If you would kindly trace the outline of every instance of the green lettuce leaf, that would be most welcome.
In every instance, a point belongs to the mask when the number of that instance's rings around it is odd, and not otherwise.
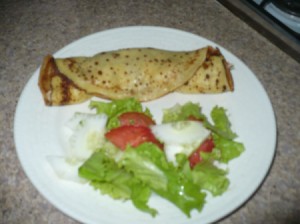
[[[245,150],[245,148],[243,144],[239,142],[232,140],[220,137],[220,136],[213,134],[213,138],[215,145],[215,149],[216,147],[219,151],[220,149],[220,158],[218,159],[217,160],[224,163],[228,163],[231,160],[240,156]]]
[[[150,197],[152,193],[151,188],[150,189],[147,185],[141,184],[137,184],[133,186],[132,190],[131,199],[135,207],[144,212],[146,212],[152,215],[152,216],[156,216],[158,212],[155,209],[148,206],[148,202]]]
[[[227,190],[230,183],[227,177],[228,172],[215,166],[213,162],[214,153],[207,153],[201,152],[201,156],[203,159],[203,161],[195,166],[193,169],[191,169],[186,155],[182,154],[178,154],[177,161],[179,165],[178,169],[182,170],[184,177],[189,179],[201,189],[209,191],[213,196],[217,196],[223,194]]]
[[[100,114],[103,113],[107,115],[108,117],[107,128],[108,130],[119,126],[120,124],[118,118],[119,115],[126,112],[142,112],[152,118],[152,114],[151,114],[149,109],[147,108],[144,109],[141,103],[136,100],[136,99],[132,98],[128,98],[126,99],[114,100],[110,102],[91,101],[89,107],[92,109],[96,109],[96,113]]]
[[[193,181],[203,189],[207,190],[212,193],[213,196],[217,196],[223,194],[228,188],[230,182],[226,176],[228,172],[213,165],[213,163],[206,161],[204,161],[196,165],[192,171],[192,175]]]
[[[179,121],[186,120],[191,116],[197,119],[204,120],[206,120],[206,118],[204,114],[202,114],[200,105],[195,103],[189,102],[186,103],[182,105],[177,104],[174,106],[168,109],[163,110],[163,116],[162,123],[166,123]]]
[[[215,106],[212,110],[211,113],[211,117],[214,123],[214,126],[215,130],[219,130],[219,132],[222,132],[221,136],[226,138],[229,139],[233,139],[237,137],[236,133],[234,133],[231,129],[231,124],[226,113],[226,110],[222,107]],[[218,131],[217,132],[218,134]]]
[[[78,172],[80,177],[84,178],[90,181],[90,185],[101,192],[102,194],[106,194],[115,199],[131,200],[135,207],[154,216],[157,214],[157,211],[147,205],[149,199],[151,195],[151,189],[133,176],[130,172],[128,172],[117,164],[114,159],[108,156],[105,152],[105,150],[100,150],[92,155],[84,164],[80,167]]]
[[[134,184],[131,174],[126,172],[125,170],[119,169],[116,163],[113,159],[109,157],[105,154],[104,150],[100,150],[92,155],[79,169],[78,173],[80,177],[84,178],[91,181],[90,184],[97,189],[101,191],[101,193],[110,195],[112,198],[119,199],[129,199],[131,196],[131,185]]]
[[[164,154],[156,145],[149,143],[145,143],[134,149],[130,148],[126,149],[124,156],[121,161],[121,162],[125,169],[133,174],[133,176],[148,186],[157,194],[171,202],[184,212],[190,218],[190,212],[194,209],[201,211],[205,202],[205,193],[201,192],[201,188],[190,180],[184,177],[184,173],[176,168],[172,163],[167,162]]]
[[[120,162],[128,172],[133,172],[134,176],[152,188],[160,188],[166,190],[168,180],[165,171],[169,170],[170,164],[166,160],[164,153],[155,145],[151,143],[144,143],[135,148],[128,147],[125,151]]]
[[[207,117],[202,113],[202,109],[200,105],[196,103],[188,102],[182,105],[177,104],[174,106],[170,108],[163,110],[163,116],[162,123],[166,123],[179,121],[186,120],[190,117],[192,117],[199,120],[203,122],[203,124],[206,128],[219,135],[223,137],[228,139],[232,139],[236,137],[235,133],[232,132],[228,130],[230,130],[230,126],[229,125],[229,129],[222,128],[227,124],[226,121],[230,122],[229,121],[225,113],[220,113],[219,110],[215,110],[218,108],[214,108],[211,115],[213,119],[219,125],[214,125],[210,123]]]
[[[218,133],[214,133],[213,135],[213,139],[215,144],[215,148],[219,149],[220,151],[220,158],[218,159],[220,162],[227,163],[231,160],[235,158],[240,156],[240,155],[245,149],[243,144],[238,142],[234,140],[237,136],[231,129],[231,124],[226,113],[226,111],[224,108],[215,106],[211,112],[211,116],[214,123],[214,127],[224,133],[224,135],[218,135]]]

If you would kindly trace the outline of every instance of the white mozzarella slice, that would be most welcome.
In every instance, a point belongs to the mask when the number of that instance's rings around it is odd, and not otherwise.
[[[177,121],[179,122],[168,123],[157,125],[152,126],[151,129],[153,133],[158,139],[166,144],[189,144],[197,142],[201,143],[205,138],[207,138],[210,133],[210,131],[205,128],[201,122],[193,121]]]
[[[107,116],[103,114],[75,114],[68,124],[70,128],[72,128],[73,132],[70,137],[69,142],[69,147],[67,157],[73,160],[85,160],[90,157],[93,152],[98,149],[103,144],[104,140],[105,127],[107,120]]]
[[[192,152],[200,145],[190,144],[186,145],[174,144],[166,144],[164,147],[164,151],[166,155],[167,160],[176,164],[176,155],[180,153],[188,156],[192,154]]]
[[[168,160],[176,164],[176,156],[178,153],[182,153],[188,156],[210,135],[210,131],[205,128],[201,122],[193,121],[177,121],[179,122],[168,123],[152,126],[151,129],[153,133],[158,139],[164,143],[164,151]]]

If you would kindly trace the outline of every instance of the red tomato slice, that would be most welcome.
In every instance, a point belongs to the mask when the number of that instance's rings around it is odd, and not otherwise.
[[[135,147],[145,142],[151,142],[157,145],[162,149],[163,148],[162,144],[158,141],[152,133],[150,127],[140,126],[124,125],[126,126],[121,126],[110,130],[110,131],[105,134],[105,137],[116,146],[122,150],[125,150],[128,145]]]
[[[190,155],[189,160],[191,168],[192,168],[200,162],[202,161],[202,159],[200,155],[200,152],[212,152],[212,151],[214,147],[215,146],[212,138],[207,138],[202,144]]]
[[[118,117],[118,118],[120,122],[120,126],[132,125],[135,126],[145,126],[147,127],[151,125],[153,125],[156,123],[150,117],[143,113],[139,112],[127,112],[122,114]]]

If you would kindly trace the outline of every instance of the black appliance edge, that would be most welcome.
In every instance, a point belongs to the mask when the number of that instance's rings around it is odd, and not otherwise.
[[[252,4],[244,0],[238,0],[234,1],[230,0],[216,0],[219,2],[230,11],[250,26],[255,30],[262,35],[280,49],[300,63],[300,41],[298,38],[291,35],[282,27],[274,22],[274,21],[265,14],[259,10]]]

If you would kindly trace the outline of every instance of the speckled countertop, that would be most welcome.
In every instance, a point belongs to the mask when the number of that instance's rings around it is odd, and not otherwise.
[[[236,211],[219,222],[224,224],[239,223],[300,223],[300,92],[300,64],[279,49],[235,16],[215,0],[192,0],[188,1],[172,0],[145,1],[137,0],[120,1],[114,0],[55,0],[51,1],[39,0],[1,0],[0,5],[0,145],[0,223],[78,223],[59,211],[40,195],[25,174],[18,159],[14,143],[13,130],[14,115],[19,96],[26,83],[40,64],[42,59],[46,54],[55,52],[72,41],[89,34],[112,28],[133,25],[150,25],[170,27],[184,30],[200,35],[217,43],[226,48],[242,60],[257,76],[267,91],[275,111],[278,129],[278,138],[276,155],[271,169],[264,182],[252,198]]]

